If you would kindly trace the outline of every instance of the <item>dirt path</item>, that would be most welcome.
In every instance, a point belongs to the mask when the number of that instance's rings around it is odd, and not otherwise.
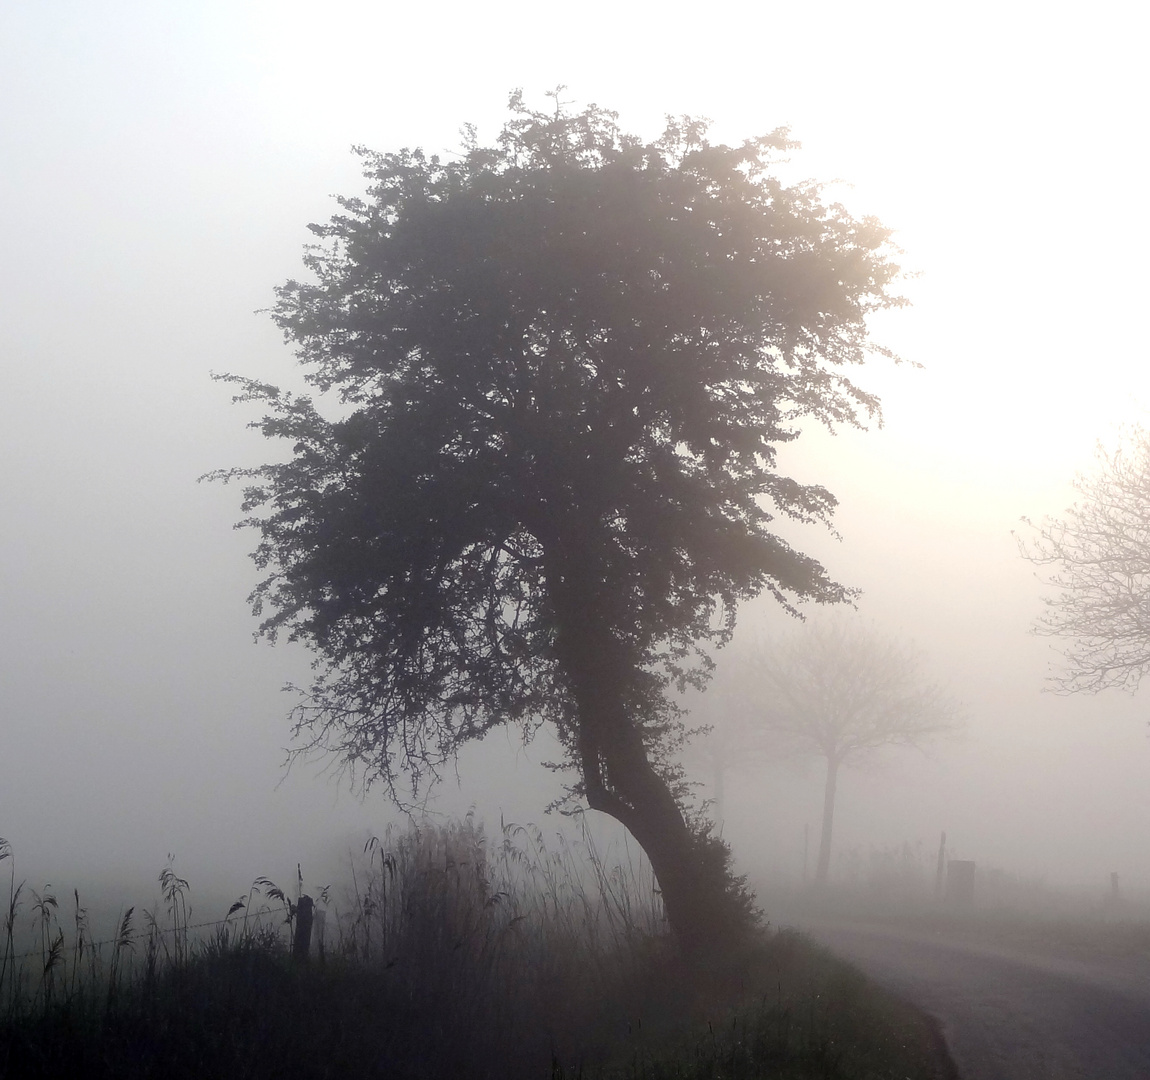
[[[850,960],[875,979],[938,1018],[962,1080],[1150,1080],[1150,962],[1143,960],[1076,960],[1005,950],[923,933],[863,925],[804,921],[801,929],[839,955]]]

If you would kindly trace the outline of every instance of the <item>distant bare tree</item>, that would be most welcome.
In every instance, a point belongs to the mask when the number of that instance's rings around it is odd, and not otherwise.
[[[961,724],[962,708],[943,687],[924,678],[918,653],[848,615],[812,620],[792,635],[761,643],[753,652],[745,685],[755,687],[755,722],[773,743],[775,752],[815,756],[826,760],[823,818],[815,880],[816,887],[826,883],[829,866],[838,775],[840,767],[854,765],[883,748],[897,746],[922,747],[930,740],[956,731]]]
[[[687,700],[693,734],[685,746],[683,756],[689,771],[706,776],[710,784],[711,816],[720,830],[725,817],[726,803],[726,776],[737,770],[752,769],[760,765],[769,755],[758,720],[759,700],[754,688],[753,653],[744,646],[734,642],[720,653],[715,677],[702,692]]]
[[[1031,541],[1018,537],[1020,553],[1036,565],[1053,568],[1043,581],[1053,592],[1042,599],[1046,609],[1036,622],[1035,633],[1069,639],[1062,651],[1066,666],[1051,679],[1059,692],[1096,692],[1112,686],[1133,692],[1150,667],[1150,431],[1137,424],[1125,430],[1116,450],[1097,447],[1095,472],[1078,475],[1073,484],[1080,497],[1061,519],[1047,519],[1038,527],[1026,521],[1037,534]]]

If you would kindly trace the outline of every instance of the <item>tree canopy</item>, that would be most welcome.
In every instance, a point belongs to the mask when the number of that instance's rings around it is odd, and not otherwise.
[[[682,726],[669,687],[706,676],[700,645],[728,638],[739,602],[767,589],[782,602],[843,600],[849,592],[771,529],[776,515],[825,523],[836,505],[831,493],[777,472],[776,447],[796,437],[799,417],[855,425],[877,415],[878,403],[847,377],[874,350],[865,327],[869,313],[898,303],[888,230],[824,200],[817,184],[784,185],[771,171],[779,155],[795,147],[783,130],[733,146],[710,143],[702,122],[673,119],[653,143],[624,133],[608,110],[537,112],[513,94],[510,118],[491,147],[468,131],[462,153],[446,160],[417,150],[361,153],[369,186],[365,197],[344,197],[304,258],[311,277],[280,286],[273,314],[316,391],[335,399],[323,412],[312,398],[237,377],[242,397],[268,407],[259,429],[292,445],[290,460],[217,475],[246,478],[245,521],[261,536],[254,557],[266,574],[251,598],[266,637],[286,634],[316,651],[316,677],[294,715],[301,750],[322,746],[396,793],[399,779],[418,787],[464,744],[498,725],[554,725],[576,779],[571,792],[624,822],[651,856],[674,924],[670,865],[688,862],[681,795],[671,755]]]
[[[1056,690],[1097,692],[1112,686],[1133,692],[1150,668],[1150,431],[1137,424],[1126,431],[1114,450],[1098,445],[1094,472],[1080,475],[1073,482],[1080,499],[1059,518],[1046,518],[1029,540],[1019,537],[1020,553],[1036,565],[1051,568],[1044,581],[1053,592],[1043,598],[1044,610],[1034,628],[1039,635],[1063,638],[1064,666],[1052,676]]]

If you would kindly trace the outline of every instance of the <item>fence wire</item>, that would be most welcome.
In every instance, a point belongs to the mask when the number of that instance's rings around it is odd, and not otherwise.
[[[60,947],[59,952],[75,952],[81,949],[98,949],[106,945],[121,945],[153,937],[162,937],[168,934],[186,933],[195,930],[243,923],[243,918],[235,919],[228,917],[223,919],[184,926],[163,928],[153,927],[134,929],[124,935],[98,941],[85,940]],[[9,962],[44,956],[45,952],[51,951],[53,946],[49,944],[46,948],[42,947],[9,956]],[[248,919],[258,919],[265,915],[279,914],[269,909],[249,914]],[[290,922],[290,918],[284,918],[282,925]]]

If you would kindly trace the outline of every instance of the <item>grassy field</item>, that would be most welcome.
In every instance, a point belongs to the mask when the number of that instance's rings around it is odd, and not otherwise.
[[[934,893],[933,869],[902,881],[878,877],[860,884],[834,883],[817,895],[802,889],[761,889],[759,896],[776,916],[780,925],[809,925],[811,921],[851,922],[939,936],[976,945],[1075,959],[1150,959],[1150,897],[1142,893],[1117,895],[1101,890],[1061,890],[1041,882],[1028,882],[991,870],[978,879],[974,908],[959,910]]]
[[[683,960],[668,940],[650,875],[639,866],[606,867],[590,842],[548,844],[538,829],[510,826],[491,842],[473,820],[386,836],[368,845],[341,908],[326,894],[316,897],[325,932],[314,932],[309,959],[292,958],[290,944],[299,909],[291,894],[262,878],[219,924],[190,926],[187,883],[168,866],[161,876],[162,911],[123,914],[113,940],[93,943],[79,896],[62,906],[52,894],[21,890],[12,875],[0,952],[0,1077],[241,1078],[345,1077],[430,1078],[862,1078],[916,1080],[952,1075],[931,1023],[795,933],[764,931],[737,954]],[[21,926],[27,948],[17,957]]]

